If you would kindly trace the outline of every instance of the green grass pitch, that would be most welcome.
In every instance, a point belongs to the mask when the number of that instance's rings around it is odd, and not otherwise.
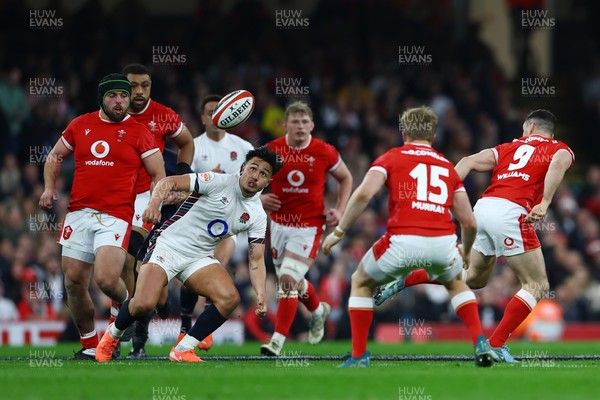
[[[248,399],[255,400],[280,399],[413,399],[417,400],[468,399],[600,399],[599,375],[600,360],[562,360],[548,359],[554,355],[600,355],[600,342],[542,343],[512,343],[511,352],[517,358],[524,356],[530,358],[519,365],[496,364],[491,369],[475,368],[472,361],[405,361],[373,360],[370,369],[335,369],[341,361],[294,358],[274,360],[228,361],[210,360],[211,356],[259,355],[260,343],[248,343],[241,346],[227,345],[215,347],[208,352],[196,352],[208,360],[201,364],[179,364],[163,360],[141,361],[119,360],[104,364],[63,359],[79,349],[78,343],[47,347],[0,347],[0,399],[26,399],[136,400]],[[471,345],[465,342],[402,344],[391,345],[370,343],[369,349],[374,355],[471,355]],[[324,342],[316,346],[300,343],[288,343],[284,349],[286,356],[342,355],[350,349],[350,342]],[[149,356],[166,357],[171,346],[147,347]],[[124,346],[123,354],[130,349]]]

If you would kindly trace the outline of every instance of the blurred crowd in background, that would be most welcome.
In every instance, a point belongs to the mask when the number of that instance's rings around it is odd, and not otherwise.
[[[524,98],[514,81],[509,81],[477,34],[478,24],[464,23],[459,31],[449,1],[346,2],[316,1],[309,17],[309,29],[277,29],[273,13],[258,1],[238,2],[224,12],[217,1],[200,1],[191,16],[146,14],[142,2],[123,1],[107,12],[98,1],[89,1],[73,13],[62,11],[60,2],[49,3],[65,21],[60,30],[28,29],[29,9],[18,1],[0,4],[0,137],[0,320],[39,320],[67,318],[59,247],[55,242],[68,202],[73,169],[72,157],[64,162],[58,188],[60,194],[54,210],[46,213],[37,206],[43,187],[43,163],[47,154],[69,122],[78,115],[95,110],[98,79],[134,61],[152,67],[152,98],[176,110],[195,137],[203,132],[198,107],[203,96],[212,93],[224,94],[240,87],[252,91],[257,105],[249,121],[232,131],[258,146],[284,134],[283,115],[286,103],[300,99],[312,105],[316,127],[313,134],[337,147],[359,185],[374,158],[391,148],[402,144],[398,117],[407,107],[430,105],[441,119],[434,146],[455,163],[462,157],[520,136],[525,115],[533,108],[549,108],[558,116],[557,137],[574,148],[576,163],[557,192],[547,218],[537,226],[546,261],[551,288],[547,296],[562,305],[565,321],[600,321],[600,165],[595,165],[600,119],[600,49],[594,48],[585,54],[586,60],[570,59],[568,69],[561,57],[568,51],[559,38],[589,35],[598,30],[585,2],[571,4],[580,8],[579,23],[558,24],[553,46],[556,80],[569,88],[569,98],[559,97],[544,99]],[[385,231],[388,198],[384,192],[376,197],[332,257],[319,256],[309,274],[321,297],[333,306],[327,336],[347,337],[349,333],[346,308],[350,277],[364,253]],[[397,321],[408,316],[446,322],[455,318],[443,287],[425,285],[407,289],[376,311],[376,321]],[[477,291],[484,326],[498,321],[507,302],[519,288],[518,281],[501,259],[487,287]],[[229,266],[244,297],[237,316],[243,317],[253,306],[243,240]],[[426,65],[399,65],[398,49],[401,44],[423,44],[432,61]],[[465,183],[473,204],[489,182],[489,174],[472,174]],[[186,62],[165,64],[155,62],[156,46],[179,46],[169,51]],[[110,302],[98,289],[91,288],[99,316],[108,316]],[[255,337],[270,331],[268,320],[259,323],[248,317],[247,323]],[[270,312],[276,309],[275,280],[269,263]],[[335,185],[330,181],[326,195],[328,204],[335,204]],[[171,293],[172,315],[178,315],[177,289]],[[302,333],[304,315],[299,316],[297,332]]]

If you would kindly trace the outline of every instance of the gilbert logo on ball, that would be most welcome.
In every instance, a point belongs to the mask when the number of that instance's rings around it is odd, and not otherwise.
[[[225,96],[218,104],[212,115],[212,120],[215,126],[222,129],[228,129],[236,127],[248,119],[254,109],[255,101],[254,97],[249,91],[243,90],[237,90]]]

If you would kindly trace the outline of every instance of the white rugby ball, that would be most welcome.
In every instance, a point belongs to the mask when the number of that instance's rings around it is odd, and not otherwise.
[[[212,120],[215,126],[222,129],[228,129],[236,127],[248,119],[252,113],[255,105],[255,100],[252,94],[246,90],[237,90],[228,94],[219,102],[212,115]]]

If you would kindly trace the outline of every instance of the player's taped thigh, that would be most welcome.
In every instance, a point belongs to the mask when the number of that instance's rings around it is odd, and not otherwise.
[[[301,283],[309,269],[309,265],[308,265],[301,261],[294,259],[290,257],[285,257],[278,272],[278,277],[280,280],[283,275],[287,275],[293,278],[297,283]]]
[[[144,235],[138,231],[132,229],[130,235],[130,237],[128,249],[128,253],[131,254],[135,259],[137,256],[137,254],[141,248],[144,243],[145,239]]]

